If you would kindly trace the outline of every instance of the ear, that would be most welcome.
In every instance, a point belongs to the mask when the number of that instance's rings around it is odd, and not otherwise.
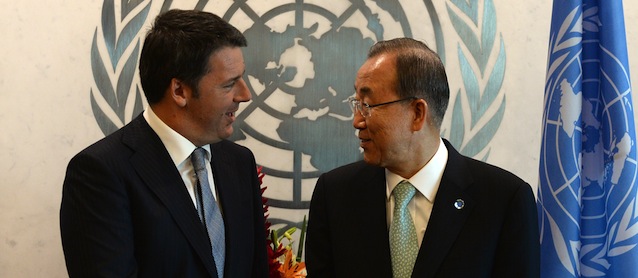
[[[189,100],[192,96],[192,89],[180,80],[175,78],[172,78],[168,89],[170,98],[177,106],[181,107],[185,107]]]
[[[415,131],[419,131],[425,127],[423,126],[427,123],[428,119],[428,111],[429,107],[427,103],[424,99],[418,99],[413,102],[413,106],[414,116],[412,124],[412,130]]]

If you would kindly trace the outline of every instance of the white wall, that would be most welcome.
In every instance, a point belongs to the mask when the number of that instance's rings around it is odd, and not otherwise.
[[[65,168],[71,156],[103,136],[94,119],[89,102],[89,89],[94,85],[90,60],[91,40],[99,22],[103,1],[4,1],[0,14],[1,53],[0,60],[0,216],[0,277],[67,277],[59,236],[58,213]],[[507,56],[506,76],[503,86],[508,98],[505,118],[493,142],[489,162],[512,171],[536,187],[541,119],[551,1],[517,1],[495,0],[499,28],[506,46]],[[638,27],[634,23],[638,18],[638,4],[633,1],[624,1],[632,79],[638,83]]]

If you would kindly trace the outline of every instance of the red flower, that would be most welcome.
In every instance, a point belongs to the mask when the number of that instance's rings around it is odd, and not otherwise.
[[[267,203],[268,199],[264,195],[264,191],[268,188],[265,186],[260,188],[265,222],[265,227],[264,225],[266,240],[268,257],[269,271],[269,277],[272,278],[305,277],[305,263],[301,262],[297,263],[290,246],[287,247],[283,245],[276,231],[271,231],[271,224],[268,220],[269,215],[268,211],[269,207]],[[260,185],[263,185],[263,178],[265,175],[262,171],[263,166],[257,166],[257,173]],[[304,220],[304,227],[302,227],[301,241],[303,241],[305,231],[305,217]],[[303,247],[303,242],[300,245],[300,255]],[[290,233],[294,233],[294,228],[292,228]],[[286,236],[290,238],[290,234]]]

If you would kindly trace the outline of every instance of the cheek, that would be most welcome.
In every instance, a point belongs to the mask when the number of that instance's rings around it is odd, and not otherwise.
[[[384,122],[379,122],[370,129],[371,135],[372,133],[376,142],[380,143],[379,149],[392,149],[398,147],[402,145],[405,137],[405,133],[408,132],[409,128],[405,126],[405,123],[394,121],[382,121]]]
[[[227,98],[219,97],[211,97],[207,102],[205,107],[208,111],[210,113],[215,114],[215,115],[224,113],[228,106],[228,102],[229,102]]]
[[[391,134],[397,129],[396,124],[381,117],[380,117],[375,121],[367,123],[367,127],[370,132],[376,136],[381,137],[386,137]]]

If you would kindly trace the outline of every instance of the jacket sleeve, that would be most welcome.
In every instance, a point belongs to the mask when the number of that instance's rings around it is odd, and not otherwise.
[[[85,152],[79,154],[71,160],[68,166],[63,186],[63,193],[60,214],[60,224],[62,243],[69,277],[135,277],[137,270],[133,249],[134,244],[132,223],[127,193],[124,185],[109,168],[105,163],[95,156]]]
[[[331,243],[329,222],[327,218],[328,214],[326,208],[327,203],[325,191],[324,176],[321,176],[318,181],[314,190],[310,205],[309,216],[306,239],[306,247],[305,260],[308,273],[308,277],[335,277],[335,268],[331,251],[332,241]]]
[[[498,243],[496,253],[492,277],[540,277],[540,242],[537,213],[534,196],[530,186],[524,182],[518,188],[510,202],[509,208],[506,211],[505,219],[503,226],[502,234]]]

